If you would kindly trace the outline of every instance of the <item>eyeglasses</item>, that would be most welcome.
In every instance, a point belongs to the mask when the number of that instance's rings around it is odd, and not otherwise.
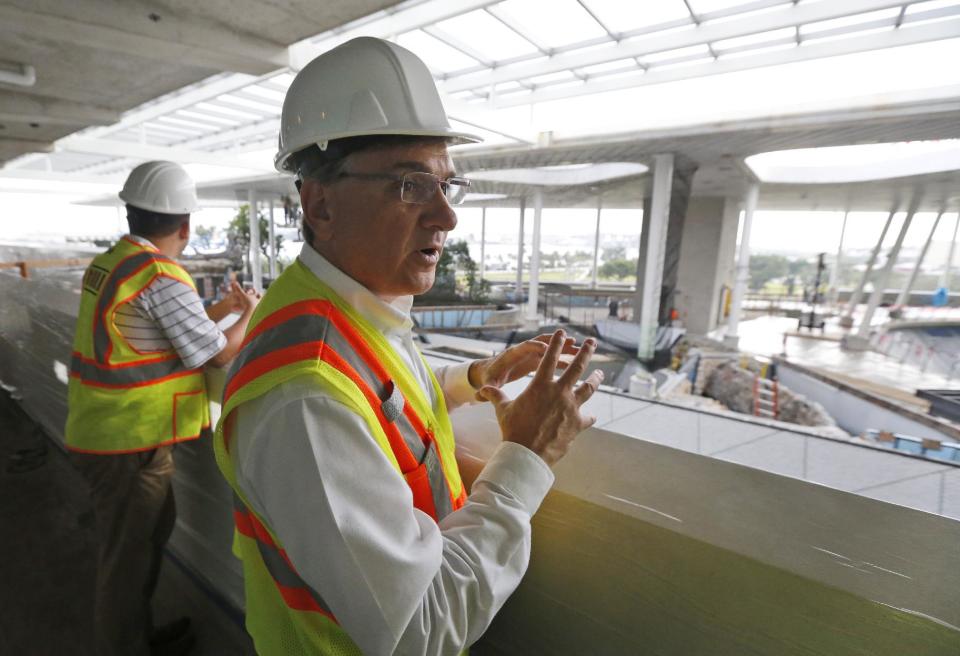
[[[461,177],[452,177],[442,180],[436,175],[425,172],[411,172],[401,175],[396,175],[385,173],[361,173],[341,172],[338,178],[377,179],[393,180],[400,183],[400,195],[401,201],[415,204],[425,204],[430,202],[435,196],[439,188],[450,205],[459,205],[463,203],[471,183],[469,179]]]

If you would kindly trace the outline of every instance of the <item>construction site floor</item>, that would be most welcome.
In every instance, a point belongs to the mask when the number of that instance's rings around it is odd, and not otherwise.
[[[0,391],[0,524],[3,528],[0,550],[0,654],[24,656],[55,654],[94,656],[92,624],[96,549],[92,510],[86,484],[64,453],[25,415],[6,391]],[[191,616],[197,643],[191,654],[254,654],[252,643],[240,623],[240,618],[216,603],[168,556],[162,567],[153,609],[158,625],[183,615]]]

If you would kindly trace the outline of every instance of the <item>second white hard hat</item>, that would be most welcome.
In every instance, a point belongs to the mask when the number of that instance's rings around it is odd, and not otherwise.
[[[451,128],[432,77],[426,65],[412,52],[393,43],[372,37],[360,37],[351,40],[317,57],[301,70],[290,85],[283,104],[276,167],[279,171],[294,171],[289,156],[313,144],[325,149],[328,141],[349,137],[371,135],[445,136],[455,143],[479,142],[481,138]]]
[[[199,209],[195,183],[186,171],[176,163],[165,161],[151,161],[139,165],[131,171],[119,195],[120,199],[128,204],[142,209],[165,214],[189,214]]]

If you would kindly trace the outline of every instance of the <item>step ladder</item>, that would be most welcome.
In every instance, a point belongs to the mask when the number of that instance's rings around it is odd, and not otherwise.
[[[772,419],[777,419],[779,414],[779,404],[778,381],[765,378],[758,375],[754,378],[753,395],[753,412],[754,416]]]

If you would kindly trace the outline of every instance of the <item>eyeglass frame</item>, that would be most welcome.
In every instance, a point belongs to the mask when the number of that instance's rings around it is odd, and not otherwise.
[[[437,190],[443,191],[443,196],[450,206],[462,204],[466,194],[457,202],[453,202],[444,189],[453,185],[469,189],[472,180],[459,176],[452,176],[443,180],[437,175],[424,171],[411,171],[403,174],[350,172],[344,171],[336,175],[337,179],[350,178],[374,180],[383,179],[401,183],[400,192],[400,198],[402,202],[413,204],[428,204]],[[408,200],[404,197],[405,183],[410,175],[417,176],[429,176],[435,185],[432,191],[421,201]],[[420,184],[415,182],[412,184]]]

